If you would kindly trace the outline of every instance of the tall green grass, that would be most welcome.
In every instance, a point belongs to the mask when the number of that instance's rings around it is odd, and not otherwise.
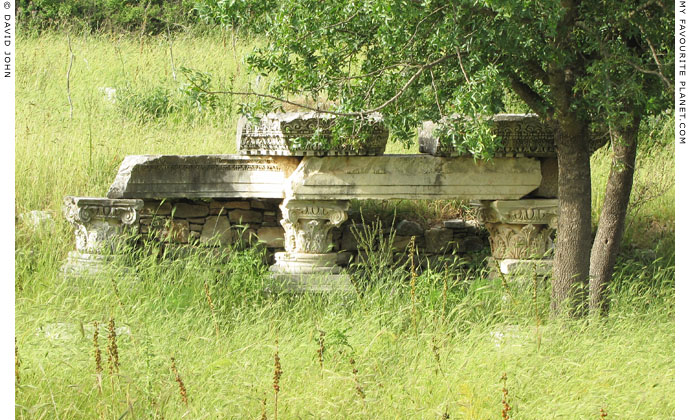
[[[229,41],[224,49],[221,37],[187,38],[183,35],[175,36],[172,45],[177,80],[173,79],[169,42],[165,37],[143,38],[143,44],[136,37],[90,36],[72,36],[72,49],[75,55],[70,77],[71,98],[74,104],[73,119],[69,118],[67,94],[68,37],[57,32],[37,37],[21,37],[17,40],[16,123],[16,200],[18,213],[33,209],[58,209],[64,194],[103,196],[124,156],[130,154],[181,154],[234,153],[237,113],[232,109],[233,97],[219,97],[216,108],[205,107],[200,113],[179,90],[189,83],[180,69],[184,67],[211,74],[213,89],[242,88],[249,83],[254,84],[234,59],[233,49]],[[107,100],[103,88],[116,88],[121,101],[118,105]],[[175,109],[165,109],[155,118],[154,103],[166,100]],[[237,60],[251,45],[237,43]],[[122,112],[122,101],[133,103]]]
[[[257,249],[231,251],[223,258],[200,254],[163,264],[147,254],[135,255],[128,273],[110,272],[92,280],[60,277],[56,235],[37,235],[27,240],[36,253],[18,256],[17,340],[21,363],[16,399],[16,418],[119,418],[126,413],[131,418],[260,418],[262,399],[272,393],[274,341],[278,339],[282,369],[279,418],[441,418],[444,412],[455,418],[498,418],[501,407],[501,374],[507,372],[512,419],[569,418],[595,419],[603,406],[612,418],[672,418],[674,413],[673,335],[673,269],[665,262],[627,264],[617,275],[613,311],[608,319],[585,322],[548,319],[549,286],[541,280],[536,286],[536,299],[532,283],[504,285],[481,270],[460,271],[426,271],[417,278],[414,311],[405,270],[378,268],[378,277],[360,297],[337,295],[273,295],[262,292],[269,280]],[[117,323],[120,373],[112,375],[103,369],[100,392],[93,351],[93,320],[104,326],[111,316]],[[170,372],[170,357],[174,357],[189,398],[189,406],[182,403],[174,377]],[[350,357],[357,361],[358,381],[367,397],[360,399],[351,375]],[[319,331],[325,331],[323,372],[317,356]],[[208,306],[204,284],[208,285],[215,312]],[[102,327],[100,348],[107,345]],[[214,312],[221,332],[216,335]]]
[[[612,311],[608,319],[572,321],[548,318],[550,284],[528,280],[506,284],[489,276],[483,265],[468,259],[446,271],[441,265],[419,274],[415,281],[415,301],[411,300],[409,265],[388,266],[383,252],[356,267],[368,278],[357,296],[266,294],[265,289],[270,280],[259,249],[230,249],[222,255],[199,252],[183,259],[158,259],[155,242],[127,254],[128,271],[113,270],[98,277],[78,279],[61,276],[59,268],[75,241],[70,228],[59,213],[63,195],[104,195],[123,157],[128,154],[178,153],[234,153],[236,119],[233,98],[219,96],[216,106],[194,107],[180,70],[183,66],[211,74],[214,88],[266,83],[249,77],[222,36],[190,37],[179,33],[172,44],[177,80],[173,80],[167,39],[72,35],[74,58],[70,83],[75,115],[70,120],[66,88],[68,50],[66,34],[53,33],[18,39],[16,163],[16,211],[52,210],[57,223],[35,230],[20,219],[16,225],[16,337],[20,363],[14,410],[18,419],[151,418],[260,418],[265,397],[267,413],[273,413],[273,357],[278,339],[281,366],[279,418],[440,418],[500,419],[503,399],[501,377],[506,372],[511,419],[596,419],[603,407],[611,418],[669,419],[674,417],[674,354],[673,171],[669,116],[648,123],[640,154],[634,197],[641,203],[630,217],[626,246],[614,278]],[[610,159],[606,149],[593,156],[595,217],[600,204]],[[120,365],[119,375],[107,373],[107,324],[111,316],[115,322]],[[98,321],[104,370],[98,380],[94,361],[93,322]],[[388,203],[385,212],[408,216],[423,207],[420,203]],[[465,211],[461,204],[434,203],[424,216]],[[185,406],[169,364],[173,356],[190,401]],[[115,87],[123,98],[119,105],[108,102],[99,87]],[[317,355],[321,330],[324,334],[323,371]],[[253,44],[238,43],[238,60]],[[353,380],[351,358],[356,359],[357,385]],[[363,202],[362,211],[378,211]],[[206,287],[215,309],[208,305]]]

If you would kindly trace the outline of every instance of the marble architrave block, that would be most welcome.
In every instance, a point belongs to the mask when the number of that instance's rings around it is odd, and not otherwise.
[[[484,201],[475,205],[479,206],[479,218],[485,225],[490,235],[490,243],[493,257],[501,262],[507,260],[538,260],[546,258],[553,247],[552,236],[556,229],[558,222],[558,199],[526,199],[524,200],[508,200]]]
[[[280,222],[285,231],[285,252],[275,253],[276,263],[269,268],[274,278],[281,288],[294,291],[320,291],[341,290],[346,291],[352,288],[349,277],[337,264],[337,253],[332,251],[333,244],[331,230],[346,221],[350,201],[338,200],[291,200],[287,199],[281,205],[282,218]]]
[[[64,198],[63,211],[66,218],[74,227],[76,243],[76,250],[69,253],[66,263],[63,267],[63,271],[69,273],[92,273],[100,271],[103,267],[112,261],[112,254],[116,247],[121,236],[127,228],[138,228],[139,213],[144,204],[142,200],[97,198],[68,196]]]
[[[132,155],[125,158],[120,167],[117,175],[107,194],[108,198],[168,199],[175,198],[201,199],[220,198],[284,198],[283,192],[286,180],[298,165],[300,159],[292,157],[251,156],[231,155],[195,155],[189,156],[167,155]]]
[[[503,199],[513,200],[521,198],[538,188],[542,180],[540,161],[530,158],[495,158],[488,162],[476,161],[471,158],[445,158],[426,155],[385,155],[366,157],[305,157],[287,181],[285,197],[300,200],[317,200],[325,198],[336,200],[365,199],[469,199],[490,200]]]

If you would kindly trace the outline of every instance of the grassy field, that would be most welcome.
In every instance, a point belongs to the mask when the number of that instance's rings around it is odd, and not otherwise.
[[[61,277],[59,268],[75,239],[59,208],[65,195],[104,196],[125,154],[170,154],[233,153],[235,149],[236,99],[197,97],[185,87],[184,67],[210,73],[212,88],[263,86],[265,81],[247,75],[239,59],[252,43],[238,43],[234,52],[230,37],[177,35],[176,39],[71,35],[73,58],[70,73],[71,119],[66,84],[70,59],[67,35],[55,33],[17,39],[16,126],[16,213],[45,209],[53,213],[55,224],[35,230],[21,219],[16,222],[16,336],[18,360],[15,415],[22,419],[163,418],[170,419],[263,418],[298,418],[501,419],[504,406],[504,372],[510,419],[599,419],[603,408],[611,419],[670,419],[675,417],[674,386],[674,178],[672,114],[646,123],[624,251],[615,276],[611,316],[604,320],[561,321],[548,318],[549,285],[543,282],[502,284],[501,279],[490,279],[481,264],[469,261],[463,271],[425,273],[415,280],[414,294],[406,269],[380,269],[373,286],[358,298],[343,296],[270,296],[261,292],[268,277],[259,250],[232,250],[223,258],[199,254],[184,260],[160,262],[143,252],[130,257],[137,270],[78,280]],[[593,156],[594,215],[598,215],[610,159],[604,149]],[[276,406],[274,380],[276,352],[282,372]],[[113,341],[117,343],[118,369],[109,359]],[[433,203],[436,212],[453,212],[456,206]],[[108,101],[104,88],[117,88],[117,101]],[[108,323],[112,318],[116,338],[109,338]],[[401,207],[423,208],[421,203],[401,203]],[[101,371],[97,369],[96,348],[100,351]],[[410,153],[393,144],[389,151]]]

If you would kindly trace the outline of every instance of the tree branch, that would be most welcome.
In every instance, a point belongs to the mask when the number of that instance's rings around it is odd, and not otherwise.
[[[663,73],[663,67],[659,60],[656,52],[651,42],[644,32],[642,33],[652,53],[655,62],[659,70],[658,75],[664,82],[667,86],[672,93],[674,90],[673,84],[667,79]]]
[[[430,71],[432,86],[434,93],[436,104],[441,118],[445,117],[444,116],[439,100],[437,90],[433,73],[432,69],[428,70]]]
[[[395,95],[378,106],[370,109],[357,112],[343,112],[323,110],[313,107],[307,105],[301,104],[269,94],[264,94],[253,92],[223,91],[209,91],[190,80],[188,81],[193,84],[196,89],[207,94],[225,94],[241,96],[253,96],[270,99],[305,109],[320,113],[346,117],[360,117],[378,112],[399,99],[400,97],[423,72],[434,67],[449,58],[454,56],[454,54],[449,54],[436,60],[420,66],[416,73],[409,79]]]
[[[440,7],[439,7],[427,15],[418,22],[413,33],[408,40],[401,50],[406,50],[415,37],[421,24],[433,15],[448,6],[448,4],[446,4]]]
[[[460,66],[461,69],[467,84],[469,85],[470,83],[470,81],[466,72],[463,65],[461,55],[458,47],[455,48],[456,51]]]
[[[513,74],[509,74],[508,76],[510,80],[513,91],[533,110],[538,114],[544,116],[553,117],[554,110],[545,102],[543,98],[528,85],[519,79],[517,75]]]

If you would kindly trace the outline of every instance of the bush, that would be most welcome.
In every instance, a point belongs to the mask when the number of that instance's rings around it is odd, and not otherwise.
[[[147,34],[155,34],[163,32],[169,27],[172,31],[183,25],[194,23],[198,20],[194,8],[195,1],[189,0],[176,0],[172,1],[154,0],[35,0],[19,0],[16,4],[16,15],[18,24],[28,31],[40,32],[44,30],[62,27],[70,27],[88,32],[109,31],[143,31]]]
[[[169,114],[174,110],[174,106],[171,102],[171,92],[167,89],[161,86],[156,87],[142,91],[136,91],[129,87],[125,87],[117,89],[117,106],[120,112],[125,116],[130,118],[139,119],[143,121],[155,119],[163,117]]]

